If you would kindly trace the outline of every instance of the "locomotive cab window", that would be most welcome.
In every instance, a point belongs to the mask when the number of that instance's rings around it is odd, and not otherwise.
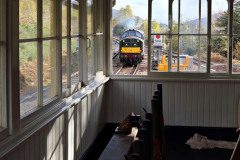
[[[148,4],[148,0],[144,0],[139,3],[139,0],[117,0],[112,10],[112,14],[113,18],[112,21],[113,25],[112,34],[113,38],[112,39],[112,55],[113,75],[147,75],[148,50],[147,44],[148,38],[148,7],[147,9]]]

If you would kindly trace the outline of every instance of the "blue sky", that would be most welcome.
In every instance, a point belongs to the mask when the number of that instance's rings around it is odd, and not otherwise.
[[[146,19],[147,18],[148,10],[147,12],[148,6],[148,0],[116,0],[116,4],[113,8],[118,10],[121,8],[126,6],[127,5],[131,5],[133,9],[134,15],[139,16],[142,18]],[[199,1],[197,0],[181,0],[182,5],[181,3],[182,8],[180,9],[184,12],[182,12],[182,17],[183,21],[195,19],[198,17],[198,5]],[[167,23],[168,17],[168,9],[167,4],[168,6],[168,0],[153,0],[153,19],[155,19],[160,22],[165,23]],[[227,0],[212,0],[212,13],[216,13],[227,10]],[[206,17],[207,13],[207,0],[202,0],[202,17]],[[173,7],[177,8],[178,5],[177,0],[175,0]],[[174,14],[177,15],[176,8],[175,10]]]

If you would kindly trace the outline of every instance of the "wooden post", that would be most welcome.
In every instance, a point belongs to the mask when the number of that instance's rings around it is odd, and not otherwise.
[[[154,95],[152,101],[151,100],[152,104],[153,124],[153,157],[151,157],[155,160],[166,160],[166,146],[164,130],[164,122],[163,113],[162,94],[162,84],[158,84],[157,89],[158,87],[158,90],[154,92]]]

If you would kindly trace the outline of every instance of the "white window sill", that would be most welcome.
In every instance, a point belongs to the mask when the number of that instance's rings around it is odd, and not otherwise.
[[[92,83],[82,89],[71,96],[62,100],[50,107],[44,107],[40,112],[36,113],[35,114],[28,117],[21,122],[24,123],[20,125],[25,126],[17,131],[17,132],[0,142],[0,158],[1,158],[32,135],[44,126],[56,118],[70,108],[75,105],[79,103],[81,100],[83,98],[94,91],[100,86],[105,84],[109,79],[109,78],[102,75],[103,76],[98,76]]]

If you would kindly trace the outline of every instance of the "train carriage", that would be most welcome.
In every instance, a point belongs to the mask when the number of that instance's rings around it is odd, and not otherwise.
[[[119,48],[120,50],[119,54],[120,62],[124,65],[136,65],[142,61],[143,60],[144,48],[144,36],[142,32],[137,30],[132,29],[129,29],[121,34],[120,39]]]

